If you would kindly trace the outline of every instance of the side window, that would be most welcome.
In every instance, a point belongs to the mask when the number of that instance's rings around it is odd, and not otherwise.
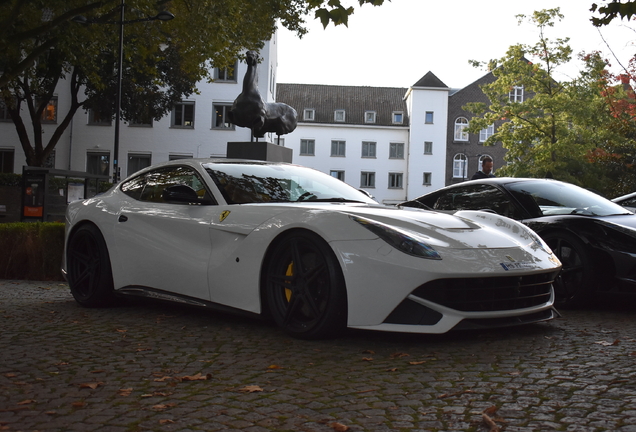
[[[521,211],[515,207],[510,198],[497,188],[489,185],[474,185],[464,187],[454,188],[441,195],[432,208],[440,210],[492,210],[501,215],[515,219],[521,219],[522,215]]]
[[[176,166],[178,167],[165,167],[149,172],[142,176],[134,178],[130,180],[122,185],[122,191],[133,198],[146,202],[165,203],[162,197],[163,192],[167,187],[177,185],[184,185],[190,187],[196,192],[198,197],[202,204],[211,202],[215,203],[213,197],[203,182],[195,171],[188,167]]]

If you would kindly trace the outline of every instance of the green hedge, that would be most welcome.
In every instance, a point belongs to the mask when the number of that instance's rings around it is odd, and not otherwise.
[[[18,174],[8,173],[0,173],[0,186],[21,186],[22,180],[22,175]]]
[[[41,280],[63,280],[61,270],[64,242],[64,233],[65,227],[64,223],[44,222],[42,223],[12,223],[0,224],[0,279]]]

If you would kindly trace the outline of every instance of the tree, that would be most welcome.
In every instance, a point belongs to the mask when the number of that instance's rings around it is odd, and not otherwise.
[[[563,18],[558,8],[535,12],[531,17],[518,15],[519,23],[529,21],[539,29],[539,39],[535,45],[511,45],[504,58],[489,64],[497,80],[482,87],[482,91],[488,96],[491,105],[472,103],[465,108],[478,116],[471,120],[469,132],[477,132],[496,122],[504,121],[494,134],[484,143],[488,146],[500,141],[507,150],[506,159],[508,164],[498,170],[498,174],[519,177],[552,177],[582,185],[591,183],[594,176],[588,168],[587,154],[593,147],[595,129],[586,129],[586,122],[600,105],[601,99],[598,93],[592,92],[583,81],[576,83],[562,83],[555,80],[555,73],[560,66],[570,61],[572,51],[568,44],[569,38],[552,40],[548,38],[546,31],[554,25],[555,21]],[[518,98],[520,92],[524,92],[522,98]]]
[[[613,19],[620,17],[621,19],[625,18],[630,19],[636,14],[636,1],[632,1],[610,0],[608,3],[601,6],[595,3],[593,3],[590,9],[593,12],[598,12],[602,15],[599,17],[592,17],[591,20],[594,25],[599,27],[604,25],[608,25]]]
[[[14,123],[29,165],[41,166],[53,150],[76,111],[82,107],[100,111],[111,118],[114,112],[118,18],[123,2],[119,0],[0,0],[0,50],[4,53],[0,63],[0,91],[2,100]],[[122,93],[122,118],[129,120],[145,116],[158,119],[168,111],[174,102],[195,91],[195,83],[203,79],[211,79],[209,66],[228,67],[247,49],[258,49],[271,37],[278,23],[302,36],[306,31],[303,25],[308,14],[313,11],[323,24],[345,25],[354,8],[345,8],[339,0],[126,0],[126,19],[153,17],[161,10],[169,9],[178,19],[167,22],[147,22],[125,25],[126,47],[123,65],[127,86]],[[42,121],[56,86],[61,79],[69,83],[72,102],[69,112],[58,114],[62,119],[47,142],[43,142]],[[23,105],[27,107],[34,138],[32,143],[20,114]],[[359,4],[381,5],[384,0],[359,0]],[[86,17],[91,25],[81,25],[73,19],[80,15]],[[139,100],[143,100],[146,107],[139,106]],[[86,98],[79,92],[85,89]]]

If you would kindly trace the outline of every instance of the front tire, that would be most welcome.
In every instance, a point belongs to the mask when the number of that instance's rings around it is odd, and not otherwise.
[[[268,255],[264,276],[264,285],[269,310],[275,322],[287,333],[297,338],[312,339],[331,337],[344,330],[347,322],[347,300],[344,279],[340,266],[331,248],[318,236],[310,232],[300,231],[288,235],[276,244]]]
[[[111,265],[107,246],[99,229],[93,225],[88,224],[80,227],[70,236],[67,246],[67,277],[72,295],[79,304],[85,307],[104,307],[111,306],[115,300]]]
[[[556,299],[559,303],[570,305],[582,305],[589,301],[594,284],[593,273],[593,265],[589,253],[584,244],[580,239],[573,235],[565,232],[552,232],[541,236],[562,263],[562,269],[554,283]]]

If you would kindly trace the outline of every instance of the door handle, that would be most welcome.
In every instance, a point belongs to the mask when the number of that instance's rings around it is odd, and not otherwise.
[[[119,216],[118,221],[119,222],[126,222],[128,219],[128,217],[122,214],[122,215]]]

